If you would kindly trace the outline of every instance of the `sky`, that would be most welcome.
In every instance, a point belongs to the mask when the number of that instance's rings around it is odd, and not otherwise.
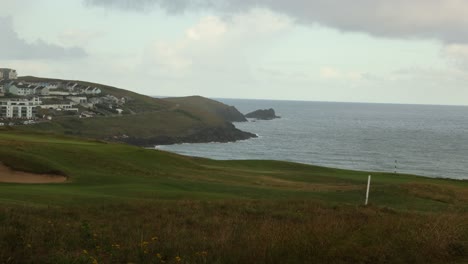
[[[0,0],[0,67],[15,68],[21,76],[28,75],[90,81],[111,85],[149,95],[168,96],[200,95],[215,98],[241,98],[322,101],[461,105],[468,105],[468,1],[458,0],[200,0]]]

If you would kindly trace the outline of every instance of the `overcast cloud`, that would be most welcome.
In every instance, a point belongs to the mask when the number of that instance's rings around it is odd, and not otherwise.
[[[74,58],[86,56],[86,52],[82,49],[77,47],[67,48],[44,42],[43,40],[39,39],[32,43],[29,43],[19,37],[17,33],[14,31],[12,19],[8,17],[0,17],[0,34],[1,38],[0,43],[0,59],[9,60],[45,59],[51,59]]]
[[[89,81],[111,85],[150,95],[184,96],[196,94],[216,98],[242,98],[391,103],[456,104],[468,105],[468,8],[468,0],[238,0],[16,0],[3,2],[0,11],[0,67],[15,68],[19,74]]]
[[[158,7],[163,9],[170,13],[180,13],[191,10],[211,9],[229,13],[243,11],[253,8],[261,7],[290,16],[300,23],[307,24],[317,23],[344,31],[362,32],[377,36],[400,38],[424,38],[435,39],[450,43],[468,43],[468,1],[460,0],[357,0],[350,1],[344,0],[226,0],[125,0],[84,0],[87,5],[106,6],[137,11],[147,11],[151,8]]]

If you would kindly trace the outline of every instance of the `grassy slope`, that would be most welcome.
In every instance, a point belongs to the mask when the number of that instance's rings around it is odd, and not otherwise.
[[[374,173],[371,194],[372,206],[362,208],[367,172],[348,171],[275,161],[217,161],[183,156],[124,145],[7,130],[0,133],[0,160],[9,166],[31,172],[66,174],[71,181],[64,184],[42,184],[38,185],[0,184],[0,263],[164,263],[465,263],[468,259],[468,182],[424,178],[415,176]]]
[[[362,203],[365,186],[368,173],[342,170],[274,161],[215,161],[206,159],[186,157],[159,151],[143,149],[126,145],[77,140],[63,137],[50,137],[39,134],[21,133],[17,131],[5,131],[0,134],[0,157],[3,162],[12,167],[33,172],[61,171],[70,177],[70,183],[63,185],[27,185],[3,184],[0,199],[11,201],[22,201],[51,204],[58,203],[78,203],[89,200],[111,201],[115,199],[192,198],[223,198],[299,199],[303,198],[358,205]],[[454,207],[467,209],[467,181],[442,180],[382,173],[373,173],[371,201],[375,204],[397,208],[424,210],[442,210]],[[59,202],[54,198],[58,195],[62,196]]]
[[[135,115],[101,117],[89,118],[85,119],[73,118],[58,119],[53,122],[40,123],[33,126],[20,127],[24,130],[50,132],[101,139],[110,139],[114,136],[119,136],[126,135],[139,138],[150,138],[160,136],[185,136],[198,129],[207,126],[196,117],[177,111],[161,111],[159,112],[152,112],[142,113]],[[223,121],[218,123],[214,121],[209,123],[209,126],[223,125]]]
[[[231,106],[227,106],[227,105],[220,102],[199,96],[190,96],[188,97],[165,98],[164,100],[175,104],[182,109],[191,113],[195,113],[199,116],[203,116],[212,115],[227,121],[234,122],[240,122],[247,121],[243,115],[238,110]]]

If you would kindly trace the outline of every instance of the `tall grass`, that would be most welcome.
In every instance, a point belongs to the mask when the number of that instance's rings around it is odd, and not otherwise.
[[[237,200],[231,201],[147,201],[120,204],[93,206],[81,206],[61,208],[3,206],[0,210],[0,263],[448,263],[468,260],[468,212],[426,213],[407,213],[384,208],[343,206],[332,207],[309,201],[286,201],[276,202],[260,200]]]

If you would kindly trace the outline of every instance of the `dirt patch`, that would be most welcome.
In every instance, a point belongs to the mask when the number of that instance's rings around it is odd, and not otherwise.
[[[59,175],[37,174],[18,171],[13,170],[6,166],[0,163],[0,182],[7,183],[18,183],[31,184],[54,183],[61,183],[66,181],[68,179],[64,176]]]

